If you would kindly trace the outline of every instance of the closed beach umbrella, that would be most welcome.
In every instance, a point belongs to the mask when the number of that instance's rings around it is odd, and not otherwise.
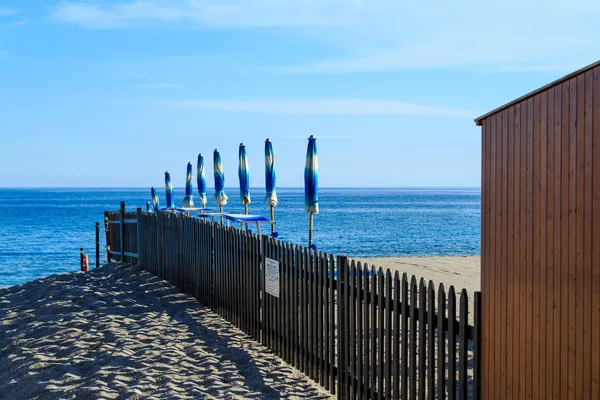
[[[278,203],[278,199],[276,193],[276,177],[274,161],[274,154],[273,150],[272,143],[270,139],[266,139],[265,144],[265,173],[266,195],[266,203],[270,209],[271,220],[274,221],[274,208]],[[275,226],[271,224],[272,235],[276,237]]]
[[[309,139],[307,151],[306,163],[304,175],[305,187],[305,212],[309,213],[309,245],[312,249],[317,247],[312,243],[313,227],[313,218],[316,213],[317,215],[319,211],[318,198],[318,160],[316,139],[312,134]]]
[[[205,174],[204,167],[204,158],[202,154],[199,154],[197,164],[197,182],[199,197],[200,204],[202,208],[206,208],[207,202],[207,194]]]
[[[250,177],[246,149],[243,143],[239,147],[239,166],[238,173],[239,177],[240,193],[240,201],[244,206],[244,213],[248,215],[248,206],[251,202],[250,191],[250,186],[249,181]]]
[[[184,199],[182,203],[184,207],[194,207],[193,194],[192,196],[193,191],[193,187],[192,182],[193,179],[192,166],[191,162],[188,162],[186,169],[186,176],[185,195]]]
[[[166,201],[166,208],[174,208],[173,193],[173,189],[171,181],[170,173],[168,172],[169,171],[165,172],[165,179]]]
[[[225,181],[223,168],[220,155],[217,149],[215,149],[213,157],[214,177],[215,194],[213,198],[215,202],[219,207],[221,214],[223,211],[223,206],[227,204],[228,198],[224,190]],[[223,222],[223,218],[221,216],[221,223]]]
[[[159,208],[159,198],[154,187],[152,187],[151,190],[152,202],[153,210],[155,213],[158,212]]]

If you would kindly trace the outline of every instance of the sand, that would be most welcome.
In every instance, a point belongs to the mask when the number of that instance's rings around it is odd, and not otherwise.
[[[177,292],[172,286],[135,267],[110,264],[90,272],[57,275],[0,290],[0,399],[7,399],[153,398],[186,399],[211,398],[220,399],[253,398],[269,399],[290,398],[332,398],[328,393],[299,372],[273,355],[265,348],[190,297]]]
[[[418,278],[422,277],[427,280],[432,280],[436,286],[442,282],[446,289],[452,284],[457,291],[466,288],[470,298],[474,292],[480,290],[480,255],[469,255],[467,256],[439,256],[417,257],[395,257],[373,258],[361,258],[358,260],[368,262],[369,265],[374,265],[378,267],[388,268],[392,271],[406,272],[409,278],[414,275]]]

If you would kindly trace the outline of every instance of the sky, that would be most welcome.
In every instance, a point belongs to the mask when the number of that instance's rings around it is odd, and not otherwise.
[[[103,1],[1,0],[0,5],[0,187],[140,187],[163,186],[163,171],[170,171],[175,186],[183,186],[187,161],[195,163],[199,152],[211,161],[214,148],[222,153],[226,186],[237,186],[238,146],[243,142],[247,148],[253,187],[264,187],[264,139],[273,141],[279,186],[302,187],[307,138],[315,134],[318,143],[320,183],[322,187],[375,187],[480,186],[481,138],[473,119],[522,95],[597,60],[600,49],[600,2],[592,1],[530,1],[485,2],[473,0],[414,2],[391,0],[123,0]],[[210,187],[213,167],[207,166]]]

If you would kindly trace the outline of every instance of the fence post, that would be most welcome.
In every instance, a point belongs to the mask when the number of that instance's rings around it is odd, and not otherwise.
[[[106,243],[105,242],[106,252],[106,262],[109,263],[111,262],[111,256],[110,252],[111,248],[110,238],[109,231],[109,226],[107,213],[105,210],[104,215],[105,239]]]
[[[100,223],[98,222],[97,221],[95,225],[96,243],[95,249],[96,253],[96,258],[95,263],[97,269],[100,265]]]
[[[474,377],[473,375],[474,387],[474,399],[479,400],[481,397],[481,329],[481,292],[478,291],[474,293],[474,326],[473,349],[473,358],[474,362],[473,369]]]
[[[84,264],[83,257],[84,257],[83,254],[84,254],[83,251],[85,249],[81,248],[80,249],[80,271],[83,271],[84,267],[83,269],[83,262]]]
[[[338,343],[338,382],[337,399],[346,399],[348,395],[346,387],[347,381],[347,359],[346,355],[347,351],[347,345],[346,341],[347,333],[347,324],[345,320],[346,304],[345,305],[346,287],[346,275],[348,259],[346,256],[339,256],[337,259],[337,274],[338,278],[337,295],[337,321]]]
[[[136,222],[137,230],[137,252],[138,256],[137,260],[138,262],[138,266],[142,267],[142,260],[141,262],[142,254],[142,235],[141,218],[142,210],[141,208],[137,208],[137,224]]]
[[[124,222],[125,216],[125,202],[121,200],[120,205],[120,246],[121,260],[120,258],[121,263],[125,263],[125,226]]]

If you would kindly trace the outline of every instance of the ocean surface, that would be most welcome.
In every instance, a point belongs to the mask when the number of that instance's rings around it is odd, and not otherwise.
[[[451,255],[480,254],[480,189],[419,189],[415,188],[381,189],[321,189],[319,193],[320,213],[315,216],[314,242],[320,250],[356,257],[379,256]],[[150,189],[71,189],[0,189],[0,286],[10,286],[53,274],[79,270],[79,248],[83,247],[89,256],[90,268],[95,265],[95,222],[102,222],[104,210],[117,210],[122,199],[129,210],[144,206],[150,198]],[[278,189],[279,204],[276,208],[275,217],[281,241],[306,244],[308,233],[308,216],[303,210],[303,189]],[[269,216],[268,209],[264,202],[264,189],[254,189],[249,213]],[[236,188],[225,190],[230,198],[225,212],[243,212]],[[183,198],[183,189],[175,189],[175,201],[178,206]],[[104,250],[104,227],[101,223],[101,245]],[[159,191],[161,206],[165,205],[164,191]],[[101,262],[106,257],[101,252]]]

